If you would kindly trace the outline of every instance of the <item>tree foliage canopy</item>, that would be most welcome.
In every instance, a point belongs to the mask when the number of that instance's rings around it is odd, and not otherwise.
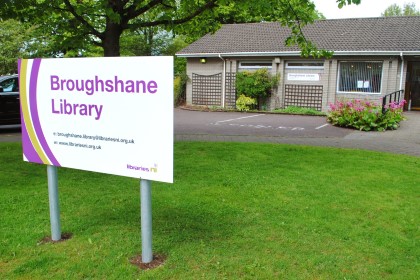
[[[42,57],[46,55],[47,49],[46,47],[48,43],[44,39],[41,34],[39,34],[37,27],[26,24],[13,19],[8,19],[6,20],[0,20],[0,74],[4,74],[17,73],[17,58]]]
[[[213,32],[223,23],[232,23],[266,21],[278,21],[291,28],[291,35],[287,41],[288,44],[297,44],[302,50],[303,55],[321,55],[326,53],[318,51],[314,45],[307,41],[302,33],[302,26],[311,22],[319,16],[313,3],[309,0],[194,0],[52,0],[5,0],[0,8],[0,19],[13,18],[40,26],[46,35],[52,38],[55,48],[66,51],[78,48],[85,49],[93,44],[103,49],[105,56],[120,56],[120,40],[125,31],[132,31],[143,32],[148,29],[157,27],[178,34],[184,34],[194,39],[208,32]],[[336,0],[338,7],[349,4],[358,4],[361,0]]]
[[[21,51],[24,47],[25,40],[29,39],[25,35],[25,27],[18,22],[14,20],[8,20],[0,22],[0,45],[2,46],[0,49],[0,73],[6,74],[11,73],[16,73],[16,61],[15,57],[16,53],[21,53]]]
[[[388,17],[389,16],[419,16],[420,14],[420,10],[417,9],[415,3],[405,3],[402,8],[396,4],[390,5],[382,14],[382,16]]]

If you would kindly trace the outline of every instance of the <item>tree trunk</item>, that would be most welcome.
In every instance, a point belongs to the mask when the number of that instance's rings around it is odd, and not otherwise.
[[[104,56],[107,57],[120,56],[120,38],[123,30],[120,24],[116,23],[113,22],[108,19],[107,19],[103,42]]]

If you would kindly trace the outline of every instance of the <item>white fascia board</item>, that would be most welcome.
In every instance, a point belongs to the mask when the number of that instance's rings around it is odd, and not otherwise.
[[[294,52],[245,52],[223,53],[196,53],[180,54],[176,54],[176,56],[189,58],[189,57],[193,58],[193,57],[197,58],[202,57],[221,57],[219,56],[226,57],[244,57],[255,56],[253,57],[260,56],[293,56],[300,55],[300,51],[296,51]]]
[[[222,53],[196,53],[176,54],[176,56],[181,57],[189,58],[210,57],[247,57],[251,56],[255,57],[264,56],[300,56],[300,51],[292,51],[290,52],[244,52]],[[376,56],[380,55],[383,56],[385,55],[400,56],[401,54],[405,56],[415,56],[420,55],[420,50],[418,51],[334,51],[333,56]]]
[[[401,54],[405,56],[409,56],[420,55],[420,50],[418,51],[356,51],[336,51],[334,52],[334,56],[389,56],[400,56]]]

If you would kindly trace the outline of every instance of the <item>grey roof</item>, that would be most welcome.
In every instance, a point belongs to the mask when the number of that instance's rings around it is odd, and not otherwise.
[[[324,20],[319,20],[304,27],[303,31],[306,37],[317,45],[321,49],[332,50],[336,52],[408,52],[420,52],[420,16],[408,16],[406,17],[394,17],[360,18]],[[181,50],[177,55],[213,54],[268,53],[283,53],[300,51],[296,46],[290,47],[285,46],[285,40],[290,34],[290,30],[276,22],[265,22],[261,23],[231,24],[224,25],[213,34],[208,34]]]

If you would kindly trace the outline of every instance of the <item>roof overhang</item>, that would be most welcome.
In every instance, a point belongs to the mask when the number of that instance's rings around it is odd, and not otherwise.
[[[300,56],[301,52],[299,51],[292,51],[288,52],[245,52],[211,53],[184,53],[176,54],[177,57],[194,58],[205,57],[209,58],[214,57],[251,57],[275,57],[282,56],[280,57],[296,56]],[[334,51],[333,56],[402,56],[420,56],[420,50],[416,51]]]

